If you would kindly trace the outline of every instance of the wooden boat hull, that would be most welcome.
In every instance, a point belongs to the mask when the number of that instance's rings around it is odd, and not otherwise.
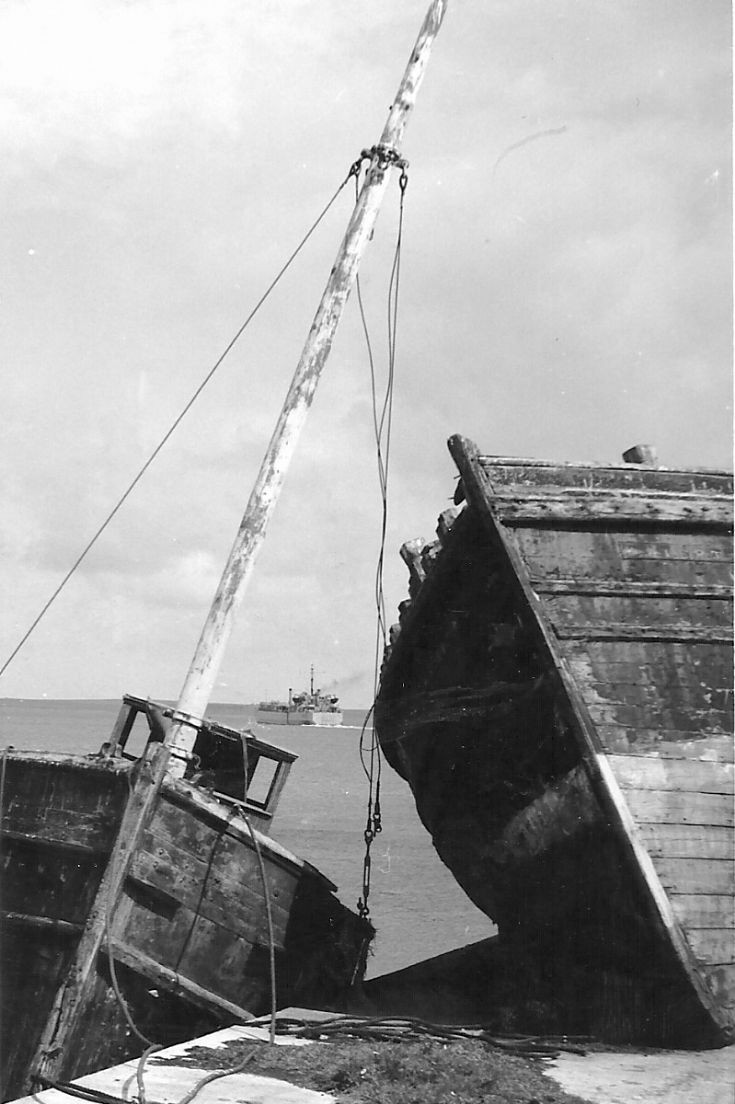
[[[87,1012],[78,1018],[56,1069],[56,1079],[66,1080],[142,1052],[143,1043],[131,1033],[119,996],[139,1030],[155,1042],[167,1043],[265,1012],[270,1006],[270,940],[262,859],[275,949],[278,1004],[326,1004],[362,970],[367,949],[367,927],[337,900],[333,885],[311,865],[295,857],[246,821],[240,811],[189,783],[166,778],[135,851],[119,900],[107,916],[104,944],[96,961]],[[67,977],[113,848],[128,797],[133,765],[121,758],[46,755],[10,751],[3,759],[2,812],[2,931],[0,935],[0,1021],[2,1032],[2,1100],[28,1090],[28,1074],[57,993]]]
[[[735,958],[733,942],[733,834],[731,556],[731,479],[722,474],[547,465],[482,458],[468,442],[452,440],[469,504],[457,519],[440,518],[438,546],[403,546],[410,566],[412,602],[403,605],[401,627],[385,662],[376,709],[376,730],[388,761],[407,779],[438,852],[470,897],[497,922],[502,940],[540,977],[554,975],[556,994],[577,1027],[612,1039],[683,1045],[727,1041],[735,1029]]]
[[[285,711],[267,710],[259,709],[256,714],[257,723],[290,726],[306,726],[335,727],[343,724],[343,713],[334,711],[301,710]]]

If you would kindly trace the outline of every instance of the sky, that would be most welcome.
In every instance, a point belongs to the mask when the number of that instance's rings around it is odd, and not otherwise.
[[[430,537],[455,488],[446,438],[460,432],[491,454],[614,462],[633,443],[654,443],[664,466],[732,467],[731,28],[728,0],[451,0],[403,144],[409,163],[401,266],[384,583],[389,622],[408,589],[398,548],[406,538]],[[1,664],[226,346],[363,148],[377,141],[427,6],[427,0],[270,0],[268,4],[232,0],[5,0],[0,9],[0,206],[0,355],[2,359]],[[346,188],[299,259],[229,355],[124,506],[0,679],[0,697],[176,697],[350,213],[352,194]],[[354,295],[350,301],[244,600],[213,698],[249,703],[307,685],[312,662],[318,683],[358,708],[372,699],[376,637],[374,583],[382,523],[367,354]],[[391,185],[360,275],[381,392],[387,376],[387,286],[397,230],[398,180]]]

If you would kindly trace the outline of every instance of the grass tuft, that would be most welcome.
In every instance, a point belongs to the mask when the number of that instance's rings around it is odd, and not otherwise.
[[[255,1045],[256,1054],[246,1070],[331,1094],[345,1104],[582,1104],[580,1098],[569,1095],[544,1075],[538,1061],[506,1054],[479,1041],[408,1040],[381,1042],[348,1039],[315,1044],[305,1047]],[[206,1048],[193,1048],[187,1052],[187,1064],[206,1069],[221,1069],[237,1065],[254,1044],[243,1040],[213,1051]]]

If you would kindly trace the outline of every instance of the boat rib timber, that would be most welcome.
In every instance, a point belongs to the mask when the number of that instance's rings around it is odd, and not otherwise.
[[[578,1026],[611,1039],[674,1045],[720,1044],[735,1035],[735,989],[732,695],[732,475],[724,472],[666,470],[637,462],[620,466],[542,462],[483,456],[471,442],[456,436],[448,443],[460,473],[455,509],[441,515],[436,543],[408,542],[400,551],[410,570],[409,592],[384,663],[374,718],[387,761],[410,782],[419,813],[439,853],[473,901],[497,923],[501,942]]]
[[[115,984],[137,1028],[150,1039],[167,1045],[265,1012],[271,1004],[269,911],[275,957],[278,1004],[327,1004],[363,970],[371,928],[339,902],[333,884],[308,862],[296,857],[267,834],[295,754],[215,722],[200,722],[188,776],[181,780],[165,775],[140,834],[133,840],[128,870],[113,906],[103,890],[141,775],[155,775],[154,759],[163,749],[154,729],[140,758],[127,752],[136,717],[151,712],[151,703],[126,695],[113,735],[98,755],[65,755],[7,750],[2,757],[0,840],[3,881],[0,941],[0,1010],[3,1099],[10,1099],[46,1080],[65,1081],[141,1053],[144,1044],[132,1035]],[[87,978],[82,979],[78,947],[96,926],[102,929]],[[164,722],[170,707],[155,707]]]

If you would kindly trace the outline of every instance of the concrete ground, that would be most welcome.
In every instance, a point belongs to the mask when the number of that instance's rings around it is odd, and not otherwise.
[[[594,1104],[735,1104],[735,1045],[720,1050],[696,1051],[603,1052],[584,1055],[564,1054],[543,1070],[564,1089]]]
[[[735,1046],[713,1051],[651,1051],[591,1052],[585,1055],[565,1054],[541,1068],[564,1089],[593,1104],[735,1104]],[[156,1053],[145,1066],[144,1079],[147,1101],[174,1102],[182,1100],[210,1071],[172,1064],[158,1065],[154,1059],[175,1059],[196,1046],[216,1050],[233,1041],[254,1040],[267,1041],[269,1033],[262,1020],[258,1026],[233,1026]],[[244,1071],[211,1081],[196,1095],[196,1104],[291,1104],[337,1104],[336,1097]],[[126,1101],[138,1100],[137,1059],[75,1080],[75,1084],[99,1090]],[[14,1104],[70,1104],[70,1096],[51,1088],[25,1098]],[[318,1020],[334,1014],[287,1008],[279,1016]],[[308,1045],[307,1041],[291,1036],[276,1036],[275,1045]]]
[[[155,1053],[145,1065],[143,1076],[147,1101],[180,1102],[211,1070],[175,1065],[157,1065],[155,1059],[171,1060],[183,1055],[194,1046],[216,1050],[229,1042],[251,1039],[267,1042],[269,1035],[268,1027],[252,1027],[236,1025],[188,1042],[178,1044]],[[298,1087],[286,1082],[249,1073],[244,1070],[215,1080],[204,1086],[196,1096],[196,1104],[269,1104],[336,1104],[334,1096]],[[126,1101],[138,1100],[139,1094],[137,1079],[138,1060],[134,1059],[117,1066],[74,1080],[74,1084],[107,1093]],[[73,1098],[59,1090],[49,1089],[21,1099],[17,1104],[69,1104]],[[307,1045],[306,1041],[277,1035],[275,1045]],[[289,1010],[289,1014],[305,1014],[300,1010]]]

